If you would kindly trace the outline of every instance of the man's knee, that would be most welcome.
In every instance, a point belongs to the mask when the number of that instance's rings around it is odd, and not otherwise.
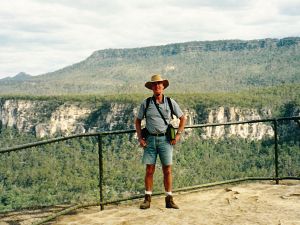
[[[147,165],[146,168],[146,175],[149,176],[153,176],[153,175],[155,171],[155,165]]]
[[[170,164],[169,166],[163,166],[163,170],[164,176],[169,176],[173,173],[172,172]]]

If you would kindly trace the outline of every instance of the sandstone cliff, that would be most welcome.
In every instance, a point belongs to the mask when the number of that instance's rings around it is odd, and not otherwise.
[[[61,135],[67,136],[71,134],[110,130],[134,129],[134,118],[139,106],[128,103],[107,102],[97,106],[90,104],[83,104],[79,102],[64,102],[36,100],[30,100],[0,99],[0,127],[13,127],[22,132],[29,132],[33,133],[38,137],[51,137]],[[183,109],[187,119],[187,125],[193,125],[197,123],[221,123],[235,121],[241,121],[254,120],[271,117],[271,113],[270,109],[250,109],[234,107],[215,107],[217,108],[206,109],[206,113],[199,112],[194,109]],[[224,137],[235,136],[239,137],[259,140],[266,136],[274,136],[272,127],[266,123],[255,123],[230,126],[207,127],[201,138],[212,138],[216,139]],[[174,124],[178,126],[178,120],[175,119]]]

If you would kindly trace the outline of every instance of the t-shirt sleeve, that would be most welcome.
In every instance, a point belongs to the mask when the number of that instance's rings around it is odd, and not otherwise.
[[[145,99],[140,106],[137,116],[138,119],[142,120],[144,118],[145,104],[146,104],[145,101]]]
[[[172,104],[175,116],[176,115],[179,119],[183,114],[183,113],[178,104],[175,100],[171,99]]]

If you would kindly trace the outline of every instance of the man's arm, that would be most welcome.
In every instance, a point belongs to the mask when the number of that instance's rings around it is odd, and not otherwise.
[[[186,121],[186,117],[183,115],[179,118],[180,120],[179,126],[177,130],[177,134],[181,134],[183,132]]]
[[[138,140],[139,142],[141,147],[145,147],[146,145],[146,141],[142,138],[141,133],[141,120],[137,118],[135,120],[135,126],[137,134]]]
[[[171,144],[174,145],[180,140],[180,136],[184,129],[184,127],[186,122],[186,118],[183,114],[179,119],[180,121],[177,131],[176,135],[175,140],[173,140],[172,139]]]

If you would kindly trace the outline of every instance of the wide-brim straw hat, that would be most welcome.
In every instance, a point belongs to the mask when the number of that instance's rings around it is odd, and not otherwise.
[[[162,81],[165,89],[169,86],[169,81],[167,79],[163,79],[160,74],[155,74],[151,77],[151,81],[149,81],[145,83],[145,87],[151,90],[152,90],[152,83],[159,82],[161,81],[161,83]]]

